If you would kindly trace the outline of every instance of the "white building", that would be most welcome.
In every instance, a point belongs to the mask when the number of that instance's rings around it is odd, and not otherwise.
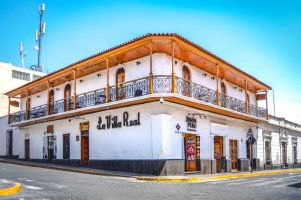
[[[19,131],[19,157],[25,159],[74,165],[81,165],[104,169],[163,175],[182,174],[186,171],[200,171],[204,173],[239,170],[244,171],[249,169],[248,149],[246,144],[249,128],[257,134],[257,126],[268,122],[267,109],[257,106],[260,101],[267,105],[267,93],[271,88],[255,78],[199,46],[176,34],[148,34],[135,39],[77,62],[30,83],[6,93],[10,98],[21,97],[20,112],[10,114],[10,126]],[[256,151],[253,154],[256,159]]]
[[[17,135],[9,128],[8,123],[8,107],[9,99],[4,93],[37,79],[46,74],[39,72],[27,69],[14,66],[12,64],[0,62],[0,156],[18,156],[18,148],[17,150],[18,145],[12,145],[17,143]],[[18,105],[20,101],[19,99],[11,99],[11,104],[16,106],[10,106],[10,112],[16,112],[20,110]]]

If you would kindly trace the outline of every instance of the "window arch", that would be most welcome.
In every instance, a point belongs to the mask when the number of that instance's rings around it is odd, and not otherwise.
[[[71,102],[70,104],[71,100],[71,86],[68,82],[68,84],[66,84],[64,91],[64,109],[65,111],[69,111],[71,108]]]
[[[48,96],[48,100],[49,104],[48,111],[49,114],[53,114],[54,108],[54,91],[52,88],[49,92]]]
[[[123,84],[125,81],[125,72],[124,68],[119,68],[116,73],[116,96],[117,100],[120,100],[124,98]]]
[[[182,76],[185,81],[191,81],[191,77],[190,72],[187,66],[185,64],[182,68]]]

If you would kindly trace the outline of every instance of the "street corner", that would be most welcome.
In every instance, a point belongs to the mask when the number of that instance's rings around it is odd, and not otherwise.
[[[4,179],[0,179],[0,197],[2,196],[6,196],[13,195],[21,191],[22,189],[22,184],[17,182],[12,181]]]

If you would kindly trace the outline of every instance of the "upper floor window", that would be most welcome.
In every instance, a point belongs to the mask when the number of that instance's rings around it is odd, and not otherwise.
[[[30,114],[31,104],[31,100],[29,96],[26,101],[26,113],[27,119],[30,119]]]
[[[190,72],[187,66],[184,65],[182,69],[182,76],[185,81],[190,81],[191,80],[190,73]]]
[[[49,114],[53,114],[54,110],[54,90],[50,90],[49,93],[48,97],[49,105],[48,112]]]
[[[21,80],[30,81],[30,74],[28,73],[23,72],[14,70],[12,70],[12,78],[20,79]]]
[[[33,81],[38,79],[42,77],[42,76],[37,75],[33,75],[32,79]]]
[[[222,82],[221,85],[221,92],[222,94],[226,94],[227,92],[225,84]]]

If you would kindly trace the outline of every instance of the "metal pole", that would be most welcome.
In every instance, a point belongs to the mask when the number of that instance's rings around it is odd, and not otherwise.
[[[253,162],[253,150],[252,145],[253,141],[251,140],[253,140],[253,136],[251,136],[250,149],[251,156],[250,154],[251,162],[250,160],[251,166],[251,174],[253,171],[252,167],[253,165],[252,166]]]
[[[39,26],[39,32],[38,47],[38,71],[42,71],[40,64],[41,51],[41,47],[42,37],[41,37],[43,29],[42,31],[42,18],[43,12],[40,12],[40,16],[38,17],[40,17]]]

